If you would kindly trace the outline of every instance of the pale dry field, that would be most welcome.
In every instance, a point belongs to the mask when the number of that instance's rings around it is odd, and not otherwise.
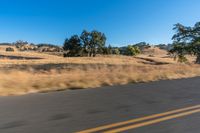
[[[20,95],[29,93],[42,92],[57,91],[69,89],[73,89],[94,88],[102,86],[113,85],[118,85],[130,83],[147,82],[159,80],[170,79],[186,78],[191,77],[200,76],[200,69],[199,65],[193,64],[194,57],[190,57],[190,62],[187,64],[182,64],[178,63],[171,58],[163,52],[155,52],[154,56],[150,56],[147,54],[138,55],[137,57],[117,56],[101,56],[93,58],[86,57],[70,58],[65,58],[53,55],[43,54],[45,53],[25,52],[6,52],[0,48],[0,96],[15,95]]]

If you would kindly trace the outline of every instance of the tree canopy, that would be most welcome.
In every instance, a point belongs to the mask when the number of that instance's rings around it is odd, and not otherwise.
[[[68,51],[67,57],[68,56],[80,56],[81,55],[82,45],[81,41],[78,35],[74,35],[69,39],[67,39],[65,40],[63,49],[66,51]]]
[[[126,49],[125,55],[132,56],[134,56],[140,53],[140,51],[139,47],[130,45],[128,45],[128,47]]]
[[[192,27],[188,27],[183,25],[179,23],[174,25],[173,31],[174,30],[176,32],[172,38],[173,42],[173,48],[169,51],[172,53],[176,54],[178,57],[180,61],[182,61],[186,60],[185,54],[191,54],[196,56],[196,63],[200,63],[200,22],[198,22]]]
[[[90,32],[84,30],[81,34],[80,36],[76,35],[72,36],[70,39],[66,39],[63,46],[64,50],[68,51],[68,56],[73,56],[82,55],[86,54],[86,55],[91,57],[91,56],[95,57],[97,53],[102,52],[105,47],[106,39],[106,37],[104,33],[95,30]]]

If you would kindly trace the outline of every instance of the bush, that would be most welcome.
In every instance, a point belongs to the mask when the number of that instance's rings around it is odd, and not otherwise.
[[[118,48],[114,48],[116,49],[113,49],[112,53],[116,55],[120,55],[120,50]]]
[[[9,47],[5,49],[7,50],[5,51],[10,52],[14,52],[14,48]]]
[[[131,56],[135,56],[141,53],[140,49],[138,48],[140,47],[134,46],[129,45],[126,49],[125,55]]]

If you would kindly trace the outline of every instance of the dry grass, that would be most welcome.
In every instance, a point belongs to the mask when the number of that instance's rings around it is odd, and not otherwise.
[[[166,55],[167,53],[167,51],[165,50],[163,50],[157,47],[151,47],[147,49],[144,49],[142,52],[143,55],[157,55],[155,56]]]
[[[4,56],[0,60],[0,95],[18,95],[36,92],[45,92],[59,90],[72,89],[93,88],[108,85],[114,85],[132,83],[142,82],[146,82],[164,79],[172,79],[192,77],[196,76],[200,76],[200,66],[192,63],[193,58],[190,59],[190,64],[181,64],[177,63],[171,58],[163,56],[149,57],[146,55],[142,55],[138,56],[138,58],[122,56],[109,56],[90,58],[85,57],[83,58],[65,58],[52,55],[30,52],[0,52],[1,57]],[[20,58],[22,57],[36,57],[40,59],[26,59]],[[14,59],[8,56],[20,57]],[[19,69],[19,66],[24,66],[23,69]]]

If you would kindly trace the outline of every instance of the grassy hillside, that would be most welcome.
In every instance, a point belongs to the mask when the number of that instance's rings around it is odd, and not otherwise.
[[[123,56],[99,56],[92,58],[87,57],[65,58],[58,56],[41,53],[33,52],[21,52],[16,50],[15,52],[5,52],[5,46],[0,46],[0,95],[19,95],[28,93],[39,92],[43,92],[59,90],[72,89],[93,88],[108,85],[114,85],[132,83],[153,81],[163,79],[173,79],[200,76],[200,69],[199,65],[193,64],[194,57],[190,57],[190,60],[188,64],[182,64],[178,63],[172,58],[168,55],[166,51],[161,50],[157,48],[152,48],[147,50],[142,54],[135,57]]]

